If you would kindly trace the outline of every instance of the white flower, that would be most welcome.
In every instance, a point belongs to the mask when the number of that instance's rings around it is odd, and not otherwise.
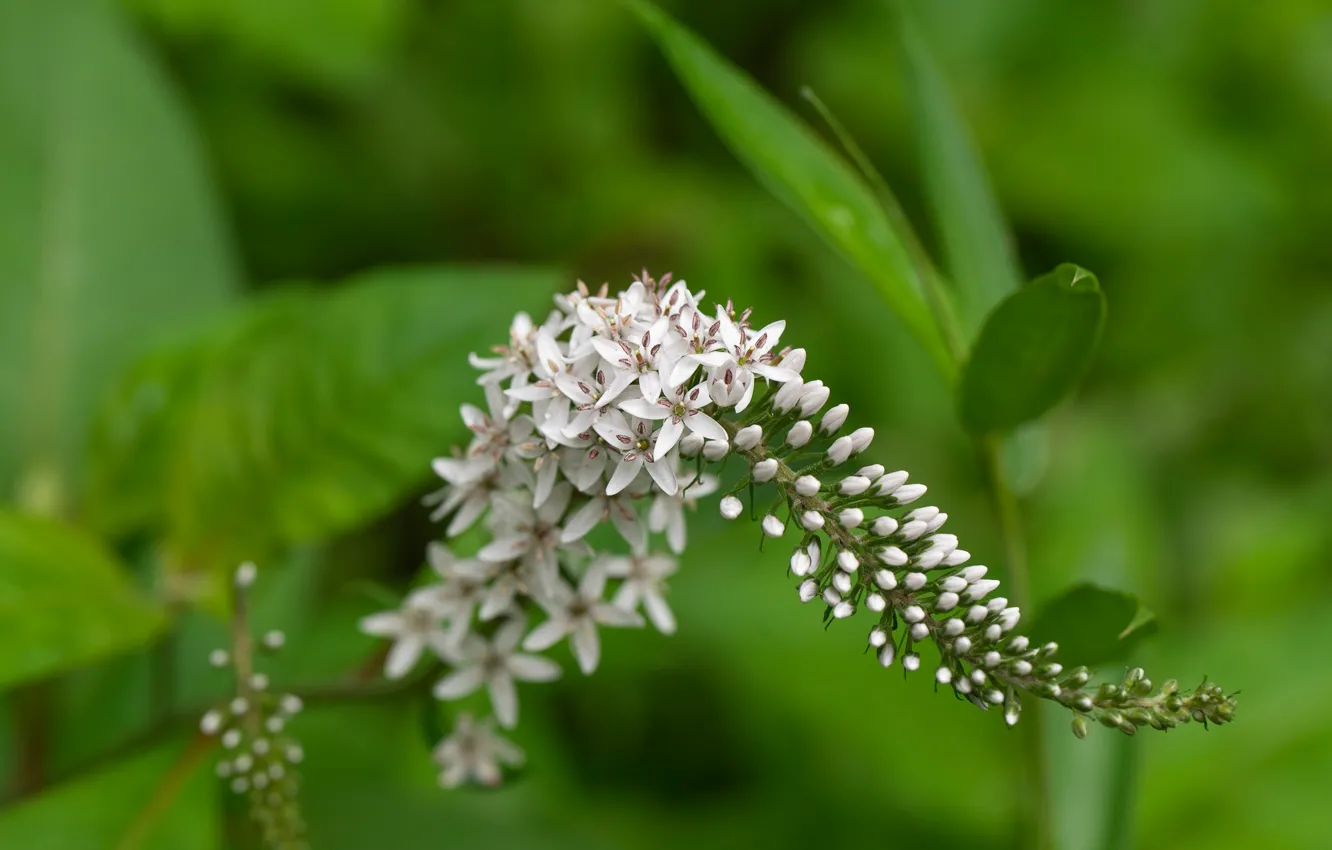
[[[510,325],[510,346],[497,346],[494,351],[501,356],[497,358],[482,358],[473,353],[469,358],[472,365],[485,372],[477,383],[494,384],[510,378],[522,381],[530,374],[537,357],[535,346],[536,327],[527,313],[518,312]]]
[[[663,456],[675,446],[687,429],[707,439],[725,441],[728,437],[726,431],[710,416],[701,409],[712,402],[706,385],[700,384],[690,389],[680,386],[666,389],[664,396],[653,402],[640,398],[633,398],[620,402],[618,406],[628,413],[645,420],[665,420],[660,428],[653,452],[658,456]]]
[[[469,636],[459,648],[449,653],[448,658],[457,668],[438,682],[433,692],[438,700],[452,700],[466,696],[484,684],[487,688],[496,718],[503,727],[512,728],[517,723],[518,709],[515,681],[548,682],[558,678],[561,672],[558,665],[545,658],[515,652],[527,624],[521,619],[511,619],[500,626],[491,642],[474,634]]]
[[[427,588],[410,593],[399,610],[383,612],[365,617],[359,623],[361,631],[372,636],[393,638],[394,642],[386,658],[385,675],[391,679],[401,678],[415,665],[427,646],[442,656],[450,650],[449,636],[443,627],[445,613],[435,592]]]
[[[573,437],[591,430],[609,409],[608,405],[620,397],[633,381],[634,376],[627,371],[608,369],[605,364],[599,364],[591,374],[572,374],[567,372],[556,378],[556,385],[574,404],[576,412],[559,430],[564,437]]]
[[[495,733],[490,718],[477,722],[470,713],[459,714],[453,733],[438,744],[433,753],[433,758],[441,768],[440,783],[444,788],[455,788],[470,780],[490,787],[499,784],[502,778],[502,766],[520,766],[524,759],[523,750]]]
[[[662,384],[661,373],[668,373],[682,352],[683,342],[671,333],[669,317],[661,316],[633,343],[625,339],[614,340],[603,336],[594,337],[591,344],[613,369],[637,380],[643,398],[653,403],[660,395]]]
[[[476,554],[479,560],[491,563],[503,563],[520,559],[540,583],[549,584],[554,578],[558,570],[555,550],[571,546],[561,539],[562,529],[559,524],[564,515],[572,495],[572,487],[566,482],[562,482],[553,488],[550,498],[538,509],[531,508],[529,498],[496,498],[492,520],[494,539]]]
[[[608,576],[624,580],[613,599],[612,604],[627,611],[634,612],[641,601],[648,618],[662,634],[673,634],[676,629],[676,620],[663,595],[663,581],[677,570],[676,559],[663,555],[636,555],[631,557],[610,558],[605,562]]]
[[[567,636],[571,636],[572,650],[584,674],[591,674],[598,666],[600,655],[600,645],[597,629],[598,624],[618,627],[641,626],[643,622],[641,616],[605,602],[602,598],[607,577],[604,564],[594,561],[588,568],[576,591],[561,580],[557,582],[544,599],[540,600],[550,617],[530,633],[523,642],[523,648],[532,651],[543,651]]]
[[[510,589],[493,580],[499,571],[499,565],[475,559],[458,559],[446,545],[432,541],[427,548],[427,559],[432,569],[443,581],[439,584],[426,589],[434,592],[441,611],[451,622],[448,631],[449,646],[455,646],[468,631],[476,606],[481,606],[481,620],[488,620],[506,611],[512,605],[513,595]]]
[[[633,494],[625,493],[609,496],[603,493],[596,493],[582,506],[571,513],[565,522],[561,537],[562,542],[571,543],[580,540],[600,523],[610,520],[634,552],[645,551],[647,544],[647,529],[635,507]]]
[[[674,494],[677,489],[677,483],[670,456],[655,454],[653,447],[655,440],[650,422],[636,417],[626,418],[617,411],[612,411],[597,424],[597,431],[609,444],[620,452],[620,459],[606,487],[606,495],[614,495],[629,486],[644,468],[661,489],[668,494]]]
[[[719,481],[715,476],[705,474],[697,478],[695,470],[689,470],[678,478],[679,486],[676,494],[656,493],[648,515],[649,529],[655,533],[665,532],[667,542],[672,552],[678,554],[684,551],[686,539],[685,507],[696,508],[696,499],[709,495],[718,489]]]
[[[771,323],[756,332],[742,324],[736,324],[719,309],[720,334],[724,345],[739,368],[753,372],[775,382],[785,382],[799,377],[797,371],[771,364],[775,357],[772,350],[779,340],[786,324],[784,320]]]
[[[710,397],[721,408],[734,407],[737,412],[742,412],[748,405],[752,397],[754,386],[753,376],[749,370],[741,369],[733,359],[729,359],[712,370],[708,386]]]
[[[700,365],[715,366],[726,359],[720,334],[721,323],[708,318],[693,305],[681,310],[674,327],[683,339],[682,354],[668,373],[666,383],[672,386],[680,386],[691,377]]]

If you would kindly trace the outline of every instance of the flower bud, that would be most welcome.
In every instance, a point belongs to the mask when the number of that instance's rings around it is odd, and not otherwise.
[[[1001,660],[1001,654],[997,651],[991,650],[986,652],[983,658],[984,665],[988,668],[997,667]]]
[[[875,555],[884,563],[890,566],[902,566],[908,563],[908,557],[904,551],[895,546],[890,546],[879,549]]]
[[[807,579],[800,584],[798,590],[801,603],[808,603],[818,594],[817,583],[811,579]]]
[[[909,653],[902,658],[903,667],[908,671],[913,672],[919,669],[920,665],[920,656],[915,653]]]
[[[977,623],[981,622],[987,618],[989,614],[988,609],[982,605],[973,605],[968,610],[966,616],[967,621],[973,623]]]
[[[939,611],[947,611],[953,609],[958,604],[959,598],[957,594],[953,592],[945,592],[939,595],[935,608]]]
[[[988,567],[982,565],[972,565],[961,571],[960,576],[969,583],[973,583],[982,579],[986,575]]]
[[[804,576],[809,574],[813,569],[813,565],[807,552],[802,547],[797,547],[792,554],[790,560],[790,571],[797,576]]]
[[[857,476],[863,477],[872,481],[878,478],[884,474],[885,468],[880,464],[872,464],[861,468],[856,473]]]
[[[879,536],[889,536],[895,533],[899,527],[898,522],[895,518],[888,516],[883,516],[876,519],[871,526],[872,533]]]
[[[755,424],[740,429],[736,434],[733,440],[735,448],[739,450],[746,451],[755,447],[762,439],[763,434],[762,429],[759,425]]]
[[[936,670],[935,677],[937,683],[942,684],[947,684],[951,682],[953,677],[952,672],[948,667],[941,667]]]
[[[244,562],[237,569],[234,577],[235,583],[238,588],[249,588],[253,583],[257,573],[257,567],[251,562]]]
[[[802,420],[798,422],[789,430],[785,440],[786,444],[795,448],[800,448],[807,444],[811,439],[813,432],[813,425],[807,420]]]
[[[860,526],[863,522],[864,518],[864,514],[862,510],[858,508],[848,508],[839,512],[838,518],[841,525],[845,528],[850,529],[854,529]]]
[[[885,590],[893,590],[897,585],[897,581],[895,575],[891,570],[881,569],[875,573],[875,583],[881,588]]]
[[[795,482],[795,487],[797,494],[803,497],[811,497],[818,493],[821,483],[816,477],[808,475],[804,475],[797,478]],[[775,467],[776,461],[773,461]]]
[[[859,565],[859,561],[851,551],[847,550],[841,550],[837,556],[837,560],[839,568],[848,573],[855,572]]]
[[[909,623],[917,623],[922,621],[926,615],[920,606],[914,605],[905,607],[902,612],[903,619]]]
[[[887,604],[885,598],[881,595],[877,593],[870,593],[866,599],[866,607],[875,613],[880,613],[886,609]]]
[[[766,483],[772,480],[775,476],[778,470],[778,461],[773,458],[767,458],[754,464],[752,471],[752,476],[755,483]]]
[[[883,647],[888,641],[888,634],[883,628],[876,627],[869,632],[868,642],[871,647],[878,648]]]
[[[965,623],[960,618],[951,618],[944,621],[943,630],[946,636],[955,637],[961,634],[965,629]]]
[[[778,413],[783,414],[788,412],[796,406],[802,396],[804,385],[803,381],[798,378],[784,383],[778,391],[773,395],[773,409]]]
[[[927,506],[925,507],[917,508],[906,514],[905,518],[908,522],[918,520],[928,523],[932,519],[940,513],[939,508],[935,506]]]
[[[928,488],[922,484],[905,484],[893,491],[893,495],[899,505],[905,505],[915,501],[925,494]]]
[[[203,734],[208,735],[214,735],[221,729],[223,718],[220,712],[214,709],[206,712],[202,717],[200,723],[200,729]]]
[[[877,479],[875,483],[875,491],[878,495],[885,496],[894,494],[897,490],[905,484],[908,479],[908,473],[904,470],[899,470],[894,472],[885,474]]]
[[[922,641],[929,636],[929,626],[923,622],[911,624],[909,632],[912,639],[916,641]]]
[[[703,448],[706,439],[700,434],[696,432],[691,431],[682,437],[679,443],[679,450],[682,457],[687,458],[696,457]]]
[[[851,439],[846,436],[842,436],[833,442],[827,451],[826,456],[828,462],[832,465],[839,465],[845,462],[851,456],[853,445]]]
[[[830,435],[836,433],[844,424],[849,414],[849,405],[841,403],[828,410],[820,421],[819,430],[825,434]]]
[[[957,594],[966,589],[968,585],[966,580],[960,576],[950,576],[940,581],[939,585],[942,590]]]
[[[838,491],[843,495],[853,496],[862,494],[868,489],[871,483],[869,479],[858,475],[843,478],[839,484]]]
[[[918,520],[915,520],[904,523],[897,534],[906,541],[914,541],[920,537],[925,533],[927,528],[926,523]]]
[[[782,521],[772,514],[767,514],[762,521],[762,529],[767,536],[776,538],[782,536],[785,530],[785,526]]]
[[[787,369],[798,374],[802,371],[806,361],[807,355],[806,349],[802,348],[795,348],[783,354],[777,364],[782,368]]]
[[[726,495],[720,501],[720,512],[723,517],[728,520],[733,520],[739,517],[743,510],[743,504],[737,496],[731,495]]]
[[[896,647],[892,642],[888,642],[879,650],[878,657],[878,661],[882,667],[887,668],[893,664],[896,653]]]
[[[833,617],[836,619],[843,619],[851,616],[854,612],[854,607],[850,602],[844,601],[833,607]]]
[[[924,587],[927,582],[927,577],[924,573],[916,572],[909,572],[903,580],[903,584],[909,591],[915,591]]]
[[[832,579],[832,585],[839,593],[844,595],[850,593],[853,585],[850,575],[844,572],[837,572]]]
[[[829,389],[822,385],[821,381],[805,383],[799,404],[800,413],[802,417],[808,417],[820,410],[828,400],[830,393]]]
[[[830,606],[834,606],[842,601],[842,598],[835,589],[830,587],[823,590],[822,598],[825,603]]]
[[[1000,586],[1000,582],[993,579],[981,579],[976,581],[967,589],[966,594],[967,599],[978,602]]]
[[[210,665],[219,668],[224,667],[230,662],[230,654],[224,649],[215,649],[210,652],[208,660]]]
[[[822,528],[825,520],[822,514],[816,511],[806,511],[801,516],[800,520],[803,527],[807,530],[812,531],[816,531]]]
[[[705,442],[703,449],[703,455],[706,460],[714,462],[719,461],[726,456],[729,450],[729,446],[726,442],[719,440],[709,440]]]
[[[871,443],[875,433],[873,428],[869,427],[863,427],[855,430],[849,436],[852,443],[852,454],[858,454],[864,451]]]
[[[946,556],[943,563],[948,566],[959,566],[965,563],[970,558],[970,554],[967,550],[957,549]]]

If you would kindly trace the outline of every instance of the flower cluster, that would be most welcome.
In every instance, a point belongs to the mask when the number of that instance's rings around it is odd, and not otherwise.
[[[271,653],[280,650],[285,643],[285,633],[275,630],[265,633],[256,646],[245,625],[246,593],[255,578],[255,566],[247,563],[235,573],[236,599],[232,650],[215,649],[208,659],[215,668],[233,667],[236,675],[235,696],[224,706],[208,710],[201,718],[200,729],[206,735],[219,737],[225,754],[215,767],[219,777],[229,780],[232,791],[248,798],[250,813],[259,825],[264,845],[273,850],[304,850],[307,846],[297,798],[300,783],[296,767],[303,759],[303,748],[286,732],[287,723],[303,709],[302,700],[294,694],[272,694],[266,674],[255,671],[253,662],[256,649]]]
[[[427,499],[453,539],[484,519],[490,539],[467,559],[436,543],[427,554],[439,581],[414,591],[400,609],[365,619],[363,630],[395,639],[385,667],[389,676],[403,676],[427,649],[452,669],[435,687],[438,699],[454,699],[486,686],[497,722],[508,728],[518,720],[515,681],[548,681],[560,674],[553,662],[534,655],[567,638],[584,674],[594,671],[600,655],[598,628],[642,625],[640,609],[663,634],[676,628],[662,582],[677,568],[673,558],[648,549],[653,534],[663,534],[671,553],[685,548],[685,505],[719,487],[704,465],[739,456],[746,474],[720,501],[721,515],[733,520],[745,512],[741,494],[768,501],[760,525],[768,538],[798,537],[789,561],[801,602],[822,601],[826,620],[843,620],[867,609],[873,622],[867,636],[881,665],[920,669],[924,644],[938,651],[935,680],[983,709],[1001,706],[1008,724],[1017,722],[1023,693],[1054,700],[1085,717],[1130,733],[1143,724],[1162,728],[1191,720],[1229,721],[1234,701],[1211,685],[1184,696],[1168,688],[1154,694],[1146,677],[1092,691],[1084,667],[1067,672],[1054,659],[1055,645],[1034,646],[1015,631],[1021,612],[997,594],[999,583],[942,529],[948,516],[936,507],[906,508],[925,496],[926,487],[878,464],[842,469],[872,444],[873,428],[843,432],[849,411],[820,380],[804,380],[804,349],[778,348],[785,322],[756,327],[729,303],[709,312],[684,282],[655,281],[645,273],[614,297],[578,284],[539,325],[522,312],[511,323],[509,344],[488,358],[473,356],[489,409],[463,404],[462,418],[474,436],[466,449],[433,463],[445,486]],[[446,785],[465,775],[497,781],[502,753],[516,756],[471,720],[440,748]],[[607,520],[626,544],[627,556],[598,551],[587,542],[588,533]],[[482,741],[486,759],[462,761],[460,741]],[[543,610],[545,619],[529,631],[530,610]]]

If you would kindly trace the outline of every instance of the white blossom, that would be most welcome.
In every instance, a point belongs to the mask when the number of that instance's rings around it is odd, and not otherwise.
[[[600,644],[597,625],[620,627],[641,626],[643,622],[640,616],[603,600],[607,576],[605,565],[595,561],[587,570],[576,589],[572,588],[562,580],[558,580],[543,599],[538,600],[546,610],[549,618],[533,630],[523,641],[523,648],[532,651],[543,651],[569,635],[573,653],[585,675],[591,674],[600,662]]]
[[[383,612],[365,617],[360,622],[360,630],[372,636],[393,638],[393,643],[385,661],[385,675],[392,679],[401,678],[416,664],[424,650],[428,648],[443,656],[450,651],[452,641],[443,626],[446,611],[435,592],[428,588],[414,592],[407,597],[399,610]]]
[[[441,769],[440,784],[446,788],[455,788],[469,781],[488,786],[500,784],[503,766],[520,766],[525,758],[520,748],[495,733],[490,719],[476,721],[471,714],[463,713],[458,716],[453,733],[441,741],[434,750],[433,757]]]
[[[502,726],[513,728],[517,721],[518,709],[515,681],[548,682],[558,678],[561,672],[558,665],[545,658],[515,652],[526,628],[525,620],[515,618],[507,621],[496,631],[493,640],[488,641],[474,634],[467,637],[458,648],[449,652],[446,657],[456,668],[436,684],[432,693],[440,700],[453,700],[468,695],[483,685],[487,688],[496,718]]]

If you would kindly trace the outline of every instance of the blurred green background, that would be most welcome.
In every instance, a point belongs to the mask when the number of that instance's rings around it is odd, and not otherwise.
[[[495,264],[553,269],[522,288],[457,282],[449,295],[466,320],[401,307],[416,333],[471,334],[448,352],[457,365],[415,386],[442,414],[418,423],[401,463],[420,463],[411,490],[381,487],[371,506],[350,510],[313,474],[293,504],[329,502],[342,525],[299,516],[263,554],[258,624],[288,629],[290,652],[271,666],[278,683],[326,683],[364,665],[376,645],[353,631],[356,617],[383,606],[367,586],[405,587],[421,563],[429,457],[461,438],[452,410],[475,397],[462,354],[504,336],[513,309],[545,310],[544,292],[578,279],[621,286],[643,265],[788,322],[786,341],[809,348],[809,367],[879,433],[877,458],[926,482],[967,549],[1002,573],[1000,544],[974,456],[935,368],[867,284],[741,167],[701,117],[635,19],[609,0],[127,0],[123,3],[0,0],[0,484],[13,513],[54,515],[103,537],[146,597],[162,587],[163,551],[133,505],[83,471],[91,464],[177,468],[149,434],[128,448],[89,425],[128,364],[298,280],[321,291],[367,269],[408,264]],[[918,20],[970,123],[1029,275],[1072,260],[1097,272],[1111,307],[1103,344],[1089,379],[1024,445],[1023,507],[1038,601],[1081,579],[1137,592],[1162,623],[1140,658],[1157,680],[1211,678],[1243,692],[1235,725],[1129,739],[1140,760],[1132,833],[1138,847],[1315,848],[1332,844],[1326,793],[1332,785],[1332,671],[1320,652],[1332,644],[1332,287],[1332,6],[1315,0],[1103,2],[938,0],[915,3]],[[420,706],[400,699],[315,707],[293,727],[308,752],[304,806],[314,848],[1017,847],[1017,738],[998,721],[872,663],[859,629],[824,629],[794,598],[781,552],[756,553],[756,533],[723,525],[706,503],[671,591],[680,634],[611,633],[596,677],[522,690],[526,775],[498,793],[444,793],[435,787]],[[2,848],[108,848],[149,798],[186,735],[70,779],[72,770],[150,725],[156,712],[196,705],[227,687],[203,660],[224,634],[216,616],[192,610],[167,648],[168,689],[159,648],[89,655],[83,668],[16,684],[0,697],[0,765],[11,789],[0,812]],[[663,5],[813,124],[799,87],[813,87],[880,168],[932,249],[919,156],[887,3],[681,0]],[[1094,847],[1119,737],[1103,729],[1079,743],[1051,712],[1061,847]],[[203,767],[152,834],[153,847],[224,848],[241,813]],[[282,509],[240,472],[231,499],[174,521],[202,551],[230,555],[237,512]],[[21,580],[0,567],[0,658],[33,654],[79,610],[6,608]],[[291,368],[317,370],[345,338],[333,331]],[[281,334],[300,322],[277,299],[270,320]],[[188,511],[189,492],[171,490],[166,513]],[[216,410],[246,410],[245,384]],[[55,589],[75,595],[86,579],[72,575]]]

